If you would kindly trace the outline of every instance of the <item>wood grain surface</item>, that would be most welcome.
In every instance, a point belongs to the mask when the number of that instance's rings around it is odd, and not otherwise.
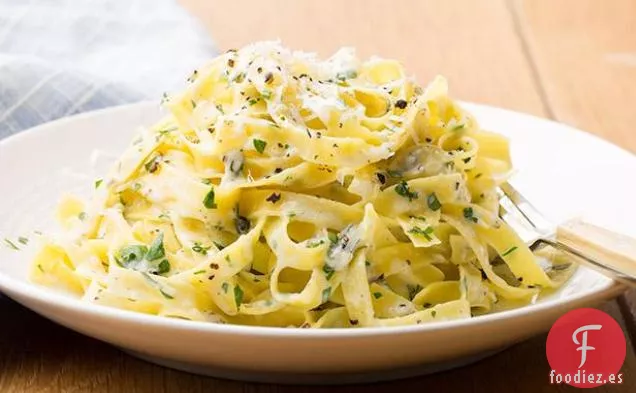
[[[562,121],[598,135],[632,151],[636,151],[636,109],[636,2],[629,0],[404,0],[391,2],[384,0],[273,0],[267,1],[229,0],[180,0],[206,26],[221,51],[257,40],[280,39],[288,46],[328,55],[342,45],[355,46],[363,57],[377,54],[402,60],[410,71],[423,83],[438,73],[448,76],[452,94],[458,98],[512,109]],[[549,385],[549,368],[545,356],[545,335],[538,336],[473,365],[438,374],[388,383],[330,388],[252,384],[201,377],[166,369],[139,361],[110,346],[70,331],[41,318],[6,298],[0,298],[0,392],[213,392],[226,393],[243,392],[266,393],[306,392],[381,392],[408,391],[446,392],[510,392],[527,393],[577,391],[572,387]],[[632,294],[604,306],[633,336],[636,323],[631,310],[636,308],[636,295]],[[636,392],[636,358],[630,339],[626,361],[623,367],[624,384],[596,388],[598,392]]]

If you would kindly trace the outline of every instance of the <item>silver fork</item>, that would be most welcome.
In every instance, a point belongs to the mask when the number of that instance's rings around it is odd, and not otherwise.
[[[636,239],[596,226],[578,219],[574,219],[558,224],[551,223],[518,191],[507,182],[500,185],[500,217],[514,229],[532,249],[546,244],[577,258],[571,258],[592,268],[613,279],[632,286],[636,286]]]

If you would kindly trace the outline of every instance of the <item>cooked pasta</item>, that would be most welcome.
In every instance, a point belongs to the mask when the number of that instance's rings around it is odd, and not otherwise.
[[[446,80],[437,76],[425,90],[407,76],[398,61],[375,58],[361,63],[351,50],[342,50],[324,62],[269,41],[226,52],[192,74],[185,90],[161,101],[170,113],[156,125],[142,130],[105,178],[96,182],[94,194],[88,202],[66,196],[57,211],[63,230],[45,242],[33,265],[32,278],[35,282],[69,291],[92,303],[161,316],[233,324],[315,328],[393,326],[469,317],[494,310],[504,304],[523,304],[563,282],[566,270],[545,268],[515,232],[499,218],[498,185],[511,170],[508,141],[504,137],[482,130],[470,114],[448,97]]]

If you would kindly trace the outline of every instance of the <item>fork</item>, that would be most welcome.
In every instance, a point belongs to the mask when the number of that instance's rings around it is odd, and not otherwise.
[[[636,286],[636,239],[623,235],[589,223],[577,218],[555,225],[548,220],[518,191],[509,182],[504,182],[500,187],[500,217],[514,229],[531,249],[546,244],[577,258],[573,258],[611,278],[631,286]]]

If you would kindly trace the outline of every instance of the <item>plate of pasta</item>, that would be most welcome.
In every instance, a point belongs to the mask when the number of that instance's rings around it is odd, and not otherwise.
[[[557,317],[569,309],[597,304],[622,292],[622,286],[549,250],[531,250],[499,216],[498,185],[512,177],[555,222],[578,213],[625,233],[630,233],[629,195],[621,192],[621,179],[636,167],[634,156],[606,142],[563,125],[517,113],[453,100],[443,76],[420,86],[397,61],[379,58],[359,60],[352,49],[342,49],[326,60],[284,48],[278,42],[265,42],[226,52],[191,73],[182,91],[164,94],[162,101],[136,104],[79,115],[53,122],[0,141],[0,170],[4,192],[0,194],[0,290],[45,317],[157,363],[194,372],[223,377],[261,381],[338,383],[389,379],[436,371],[466,363],[546,330]],[[590,192],[590,180],[613,203],[599,203],[601,192]]]

